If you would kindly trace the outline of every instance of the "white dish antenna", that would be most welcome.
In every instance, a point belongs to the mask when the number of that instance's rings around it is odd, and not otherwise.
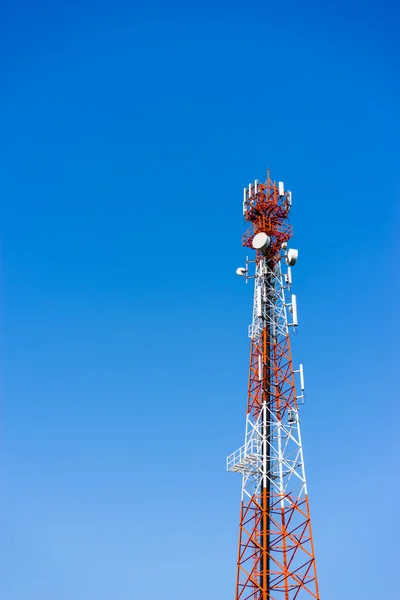
[[[289,266],[293,266],[296,264],[298,257],[298,250],[296,249],[289,249],[287,253],[286,261]]]
[[[238,276],[242,276],[242,277],[246,275],[247,271],[247,269],[243,267],[239,267],[238,269],[237,267],[236,273]]]
[[[254,249],[262,252],[266,251],[268,247],[269,247],[271,242],[270,238],[266,233],[262,232],[260,232],[255,235],[252,241],[252,245]]]

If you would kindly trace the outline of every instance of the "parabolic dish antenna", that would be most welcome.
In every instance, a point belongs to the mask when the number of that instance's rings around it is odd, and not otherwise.
[[[289,266],[293,266],[296,264],[298,256],[298,250],[296,249],[289,249],[287,253],[287,256],[286,261]]]
[[[265,252],[270,245],[271,241],[269,236],[266,233],[262,232],[258,232],[254,237],[252,241],[252,245],[254,249],[263,252]]]

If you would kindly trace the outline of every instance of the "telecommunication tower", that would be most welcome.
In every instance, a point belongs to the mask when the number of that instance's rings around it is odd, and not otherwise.
[[[294,370],[290,342],[290,333],[296,330],[298,323],[296,296],[292,292],[292,268],[297,261],[298,251],[287,246],[293,232],[288,219],[293,195],[284,188],[284,183],[271,182],[269,171],[265,185],[256,181],[244,189],[243,214],[249,226],[243,237],[243,246],[255,249],[255,258],[246,261],[246,267],[238,268],[236,273],[247,280],[254,279],[254,297],[252,322],[249,328],[250,358],[245,444],[227,458],[227,470],[242,474],[242,491],[236,585],[236,600],[291,600],[320,599],[318,586],[300,428],[299,407],[304,401],[304,380],[303,365]]]

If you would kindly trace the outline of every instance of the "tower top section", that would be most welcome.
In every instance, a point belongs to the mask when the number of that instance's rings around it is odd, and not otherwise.
[[[284,183],[271,181],[269,170],[266,183],[261,183],[257,180],[244,189],[243,204],[243,213],[245,220],[251,224],[243,235],[243,246],[255,248],[258,255],[261,250],[258,246],[258,240],[263,238],[259,234],[265,234],[269,239],[267,256],[274,262],[279,260],[281,248],[292,237],[292,228],[289,222],[289,216],[292,200],[291,192],[284,189]]]

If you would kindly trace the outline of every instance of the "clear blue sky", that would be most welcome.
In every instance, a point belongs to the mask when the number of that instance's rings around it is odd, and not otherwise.
[[[400,190],[399,149],[399,10],[394,2],[240,2],[43,2],[4,4],[0,36],[1,175],[3,391],[1,423],[1,483],[0,588],[3,600],[229,600],[233,599],[241,477],[225,473],[225,456],[243,443],[248,353],[247,326],[251,317],[251,289],[234,275],[247,253],[241,248],[243,187],[255,178],[264,179],[266,164],[293,192],[292,220],[300,259],[293,272],[301,325],[295,346],[295,362],[304,362],[308,400],[301,416],[322,600],[393,599],[398,550],[398,408],[396,344],[399,327],[398,231]]]

